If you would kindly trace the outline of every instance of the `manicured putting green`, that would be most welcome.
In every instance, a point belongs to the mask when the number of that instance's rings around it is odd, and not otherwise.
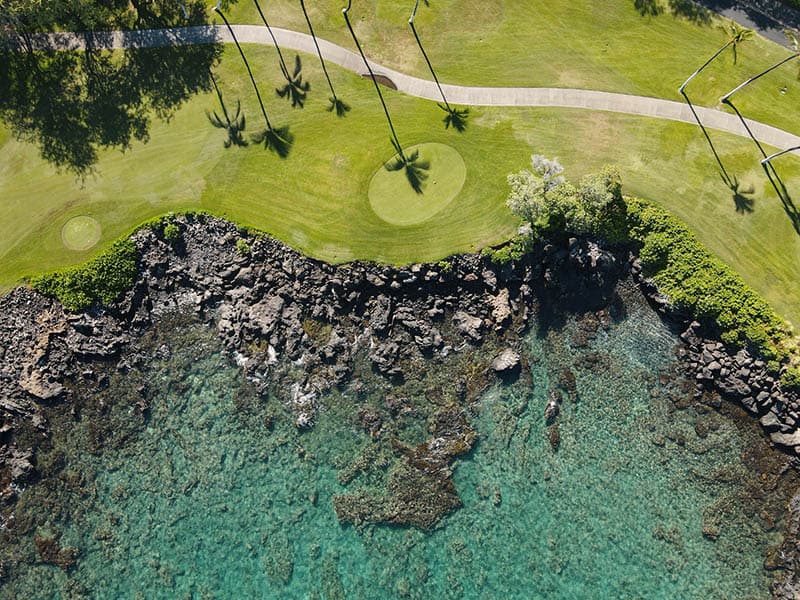
[[[61,231],[61,235],[64,246],[72,250],[81,251],[87,250],[97,244],[101,237],[101,227],[98,221],[91,217],[83,215],[71,218],[64,224]]]
[[[376,215],[389,224],[400,226],[414,225],[427,221],[451,202],[461,190],[466,178],[466,166],[463,159],[457,150],[447,145],[439,143],[424,143],[404,149],[407,155],[419,150],[420,160],[429,162],[430,166],[421,193],[416,193],[406,178],[405,170],[387,171],[382,165],[372,177],[369,187],[369,202]]]

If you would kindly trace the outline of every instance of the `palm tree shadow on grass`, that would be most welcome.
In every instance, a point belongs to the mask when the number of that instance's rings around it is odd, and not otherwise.
[[[276,88],[276,94],[280,97],[289,99],[293,108],[303,108],[306,100],[307,94],[311,87],[309,82],[303,82],[302,69],[302,63],[298,54],[295,58],[295,66],[294,71],[290,73],[282,52],[272,29],[267,20],[258,0],[253,0],[262,21],[270,36],[278,56],[281,71],[286,83],[282,88]]]
[[[437,103],[438,107],[447,113],[443,121],[446,129],[451,127],[460,133],[463,133],[467,127],[469,112],[468,108],[462,109],[458,109],[450,105],[448,101],[428,55],[424,48],[419,35],[416,29],[415,20],[417,11],[419,7],[419,0],[415,0],[415,4],[408,22],[414,36],[416,42],[420,50],[443,100],[443,104]],[[424,5],[429,6],[429,2],[424,0]]]
[[[693,104],[684,90],[681,88],[680,92],[686,101],[702,133],[708,144],[720,170],[720,175],[726,186],[732,189],[736,184],[735,177],[732,177],[728,172],[718,152],[715,147],[707,130],[698,115]]]
[[[348,14],[351,8],[352,0],[348,0],[348,4],[342,11],[346,24],[363,62],[369,74],[384,112],[391,135],[390,140],[398,156],[384,166],[387,170],[392,171],[404,170],[407,180],[416,193],[422,194],[425,181],[428,176],[426,172],[430,167],[430,162],[419,159],[419,152],[415,151],[407,155],[403,150],[395,130],[392,120],[375,75],[363,51],[350,21]]]
[[[307,93],[311,87],[309,82],[303,82],[302,75],[302,64],[300,56],[296,54],[295,59],[295,66],[294,71],[290,74],[287,69],[283,71],[284,76],[288,82],[281,88],[276,88],[277,95],[282,98],[288,98],[291,102],[292,108],[296,107],[303,108],[307,97]]]
[[[754,212],[754,199],[750,197],[755,191],[754,186],[751,184],[747,189],[743,188],[737,177],[734,175],[730,183],[726,182],[733,195],[732,196],[737,213],[748,214]]]
[[[290,152],[294,139],[287,126],[275,128],[270,121],[251,68],[242,48],[230,24],[218,4],[214,9],[222,19],[231,36],[245,66],[258,101],[265,123],[265,128],[250,137],[255,144],[264,144],[265,149],[273,151],[281,158],[286,158]]]
[[[294,141],[294,137],[290,132],[288,126],[277,128],[266,128],[251,136],[252,141],[256,144],[263,144],[265,149],[273,151],[281,158],[287,158],[290,152]]]
[[[228,137],[223,143],[225,148],[230,148],[231,146],[246,147],[248,144],[243,135],[246,125],[245,115],[241,111],[241,103],[237,100],[236,110],[232,118],[226,106],[222,94],[212,73],[211,79],[218,98],[222,113],[222,117],[214,110],[211,114],[206,110],[206,115],[211,124],[216,128],[223,129],[226,131]]]
[[[384,165],[386,170],[392,172],[403,170],[406,178],[414,191],[418,194],[423,194],[423,190],[424,184],[428,177],[427,171],[430,169],[430,162],[420,158],[418,149],[408,154],[404,153],[401,147],[392,140],[392,144],[397,152],[397,155]]]
[[[300,5],[319,58],[323,72],[329,87],[331,94],[329,98],[330,104],[328,111],[333,112],[339,117],[344,117],[351,107],[338,97],[330,77],[309,16],[305,4],[304,0],[300,0]]]
[[[771,184],[775,190],[781,201],[784,209],[791,222],[793,227],[798,235],[800,235],[800,214],[789,193],[784,183],[772,164],[767,158],[761,163]]]

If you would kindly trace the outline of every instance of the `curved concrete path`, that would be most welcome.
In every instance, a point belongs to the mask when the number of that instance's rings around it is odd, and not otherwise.
[[[441,84],[450,104],[471,106],[514,106],[575,108],[607,111],[697,124],[687,103],[656,98],[582,89],[551,88],[473,87]],[[123,32],[95,32],[90,35],[93,47],[112,49],[151,47],[222,42],[233,43],[232,37],[225,26],[210,25],[180,28]],[[373,71],[389,78],[396,84],[398,91],[421,98],[437,101],[442,99],[434,82],[405,74],[370,61]],[[746,120],[753,134],[760,142],[782,150],[800,145],[800,136],[759,122]],[[747,132],[737,116],[719,110],[694,106],[705,127],[747,137]],[[356,73],[365,74],[363,62],[358,54],[318,37],[317,40],[325,60]],[[284,48],[316,55],[312,37],[304,33],[272,27],[279,45]],[[86,35],[71,33],[54,33],[39,35],[39,44],[60,49],[83,49],[86,45]],[[234,25],[233,28],[239,42],[273,46],[265,26]]]

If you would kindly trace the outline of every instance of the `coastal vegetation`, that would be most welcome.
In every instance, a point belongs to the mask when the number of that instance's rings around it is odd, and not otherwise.
[[[110,248],[85,264],[38,276],[32,279],[31,284],[37,291],[57,299],[69,310],[83,310],[95,304],[110,304],[133,285],[137,275],[137,267],[138,253],[135,245],[129,238],[113,242]]]
[[[574,235],[604,239],[611,244],[626,241],[632,243],[637,250],[645,276],[650,277],[674,309],[712,327],[723,342],[735,347],[745,347],[752,353],[770,361],[771,369],[777,373],[785,365],[784,384],[796,388],[800,382],[800,355],[791,328],[758,293],[748,286],[736,272],[709,252],[685,224],[654,203],[636,198],[623,198],[621,181],[618,172],[609,166],[597,173],[585,176],[576,187],[562,175],[564,170],[558,161],[534,154],[530,168],[508,176],[511,191],[507,201],[510,209],[530,225],[530,233],[517,236],[506,250],[492,250],[488,255],[498,262],[521,258],[523,251],[537,240]]]

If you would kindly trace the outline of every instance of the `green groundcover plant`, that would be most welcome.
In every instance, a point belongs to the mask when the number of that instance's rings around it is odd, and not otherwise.
[[[134,243],[131,239],[117,240],[108,250],[85,264],[35,277],[31,282],[32,287],[41,293],[59,300],[66,309],[74,311],[82,310],[96,304],[110,304],[133,285],[137,274],[138,253]]]

